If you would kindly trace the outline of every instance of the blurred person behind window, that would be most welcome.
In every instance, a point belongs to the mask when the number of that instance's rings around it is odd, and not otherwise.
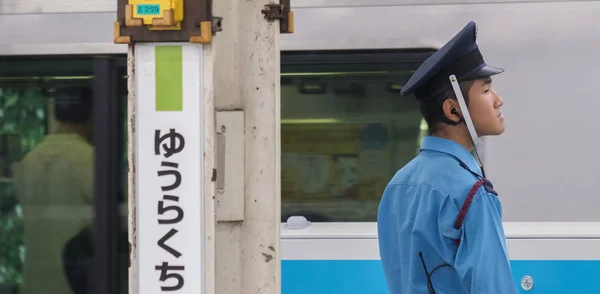
[[[17,194],[23,210],[25,257],[23,276],[24,281],[19,293],[24,294],[48,294],[85,293],[88,281],[92,253],[91,228],[94,218],[94,148],[92,144],[93,129],[92,122],[92,89],[85,87],[71,87],[56,89],[54,111],[58,125],[57,130],[44,138],[41,143],[24,158],[17,167],[16,180]]]

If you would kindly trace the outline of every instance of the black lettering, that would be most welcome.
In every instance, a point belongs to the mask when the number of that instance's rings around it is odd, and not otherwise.
[[[180,290],[184,285],[184,280],[181,274],[175,273],[167,273],[170,271],[183,271],[185,266],[171,266],[166,262],[162,262],[162,265],[158,266],[155,266],[155,270],[160,271],[160,276],[159,281],[164,282],[169,279],[174,278],[177,280],[177,284],[173,286],[161,286],[161,291],[173,291]]]
[[[173,162],[161,162],[161,166],[165,167],[169,167],[176,168],[178,167],[178,164]]]
[[[170,129],[169,133],[162,136],[160,135],[161,131],[159,130],[155,130],[155,136],[154,140],[155,144],[155,155],[160,155],[160,151],[161,143],[169,138],[169,144],[165,143],[161,145],[165,153],[165,158],[168,158],[174,154],[181,152],[185,146],[185,140],[183,136],[175,131],[175,129]]]
[[[157,173],[159,177],[168,175],[172,175],[176,178],[175,179],[174,183],[168,186],[161,186],[162,191],[168,191],[176,189],[180,186],[182,177],[181,176],[180,172],[176,170],[167,170],[165,171],[158,171]],[[161,166],[166,167],[170,167],[177,168],[179,164],[175,163],[167,162],[162,162]]]
[[[176,216],[172,219],[160,219],[158,220],[159,224],[174,224],[179,222],[183,219],[184,215],[183,211],[180,207],[176,206],[164,206],[164,201],[159,201],[158,204],[158,215],[162,215],[167,212],[172,210],[176,211]]]
[[[171,247],[165,244],[168,240],[178,232],[176,229],[172,229],[162,237],[157,243],[159,247],[160,247],[171,254],[177,258],[181,257],[181,253],[177,251]]]
[[[178,202],[179,197],[178,196],[168,195],[164,195],[163,198],[164,200],[168,200]]]
[[[172,128],[169,132],[161,136],[161,130],[155,130],[155,135],[154,139],[155,147],[155,155],[163,155],[168,158],[175,154],[179,153],[185,148],[185,138],[179,133]],[[166,201],[179,202],[179,196],[169,195],[163,195],[163,200],[158,201],[158,224],[176,224],[182,221],[184,217],[184,210],[175,203],[172,205],[165,204]],[[178,282],[173,286],[173,281],[169,282],[170,286],[161,286],[161,291],[176,291],[182,289],[184,285],[184,279],[182,273],[175,273],[172,271],[184,271],[184,266],[171,266],[164,260],[161,265],[155,266],[155,270],[160,271],[160,281],[163,282],[174,279]],[[175,180],[168,185],[161,186],[162,191],[170,191],[179,188],[182,182],[182,175],[177,169],[179,163],[162,161],[161,164],[162,170],[157,171],[158,177],[169,176],[173,176]],[[178,233],[178,230],[172,228],[163,236],[157,241],[157,245],[164,250],[178,259],[183,254],[179,252],[172,247],[166,244],[170,239]],[[175,215],[170,219],[161,219],[159,218],[170,211],[175,212]]]

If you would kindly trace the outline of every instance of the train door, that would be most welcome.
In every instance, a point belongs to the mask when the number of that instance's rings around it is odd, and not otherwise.
[[[0,236],[0,294],[57,293],[126,293],[127,259],[126,218],[119,215],[119,206],[125,198],[122,172],[122,128],[119,118],[123,111],[124,66],[111,56],[81,56],[24,57],[13,56],[0,59]]]
[[[414,97],[400,97],[400,90],[412,73],[431,54],[431,50],[346,50],[342,51],[311,51],[281,52],[281,192],[282,222],[286,222],[282,227],[281,253],[282,259],[282,294],[313,293],[388,293],[379,259],[376,229],[377,211],[381,196],[389,181],[398,170],[417,155],[421,141],[427,130]]]

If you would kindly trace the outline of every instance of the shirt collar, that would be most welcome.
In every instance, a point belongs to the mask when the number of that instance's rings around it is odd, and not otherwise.
[[[451,140],[438,137],[426,136],[424,138],[420,149],[421,151],[426,150],[435,151],[448,154],[457,158],[465,164],[467,165],[470,170],[480,175],[482,174],[480,168],[472,154],[465,148],[461,145],[456,142]]]

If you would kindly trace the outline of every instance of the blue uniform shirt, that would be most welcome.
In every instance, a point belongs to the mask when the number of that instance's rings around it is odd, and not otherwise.
[[[503,210],[497,196],[489,192],[482,186],[477,191],[460,229],[454,229],[454,223],[469,192],[478,179],[460,165],[459,159],[472,171],[481,175],[481,170],[471,153],[459,144],[453,141],[436,137],[426,137],[422,144],[420,154],[396,173],[385,190],[378,210],[378,233],[380,254],[385,275],[391,294],[409,294],[428,293],[427,278],[419,255],[421,251],[427,270],[431,273],[437,266],[445,264],[450,265],[436,269],[431,275],[432,284],[437,294],[459,294],[463,293],[484,294],[510,294],[517,293],[516,284],[511,273],[501,215]],[[460,237],[460,244],[455,243]]]

